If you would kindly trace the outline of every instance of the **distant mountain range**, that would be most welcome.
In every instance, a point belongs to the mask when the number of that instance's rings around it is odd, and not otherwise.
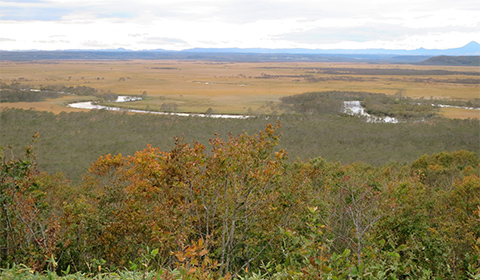
[[[420,63],[436,56],[480,56],[480,44],[474,41],[462,47],[442,50],[438,49],[395,50],[381,49],[366,49],[362,50],[356,49],[345,50],[340,49],[332,50],[310,49],[276,49],[254,48],[197,48],[178,51],[173,51],[160,49],[135,51],[124,49],[88,50],[69,50],[47,51],[32,50],[28,51],[0,51],[0,60],[23,61],[37,60],[100,59],[168,59],[191,60],[230,61],[244,61],[257,62],[280,61],[343,62],[397,63]],[[443,58],[429,63],[442,63],[464,65],[470,65],[463,62],[459,62],[458,58],[447,59]],[[459,61],[468,61],[473,65],[477,65],[478,58],[466,58]]]
[[[422,48],[414,50],[402,50],[380,49],[333,49],[329,50],[315,49],[303,49],[299,48],[289,49],[276,49],[254,48],[197,48],[184,50],[180,52],[206,53],[244,53],[267,54],[271,54],[275,53],[280,54],[337,54],[335,55],[343,54],[347,54],[351,55],[355,54],[368,55],[409,55],[432,56],[446,55],[453,56],[461,56],[480,55],[480,44],[474,41],[462,47],[442,50],[440,49],[426,49]]]

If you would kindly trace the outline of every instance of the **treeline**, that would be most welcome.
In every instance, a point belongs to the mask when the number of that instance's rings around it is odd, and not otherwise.
[[[2,156],[0,230],[0,263],[2,267],[23,264],[36,271],[97,273],[124,270],[141,271],[155,279],[305,279],[471,279],[480,277],[480,196],[480,157],[476,154],[465,150],[424,155],[409,164],[392,163],[377,167],[362,163],[343,165],[318,157],[305,161],[287,161],[288,152],[278,147],[280,139],[278,123],[255,134],[241,133],[223,139],[217,136],[210,139],[208,146],[197,142],[188,143],[178,137],[169,152],[150,146],[129,156],[107,154],[94,161],[79,184],[70,184],[63,176],[37,172],[34,143],[27,147],[24,158],[11,159],[8,149]]]
[[[9,84],[1,82],[0,85],[0,102],[34,102],[43,101],[50,98],[57,98],[63,95],[95,96],[106,101],[115,101],[118,95],[110,92],[100,92],[95,88],[84,86],[75,86],[53,85],[41,86],[38,88],[34,88],[29,85],[13,82]]]
[[[415,82],[426,83],[455,83],[469,85],[479,85],[480,83],[480,79],[476,78],[460,79],[434,79],[428,78],[426,79],[416,78],[411,80]]]
[[[415,69],[393,68],[361,68],[339,67],[331,67],[327,68],[319,67],[261,67],[261,69],[286,69],[305,70],[309,73],[325,74],[338,75],[355,75],[378,76],[384,76],[382,75],[393,76],[397,75],[406,76],[415,76],[419,75],[424,76],[463,75],[480,76],[480,73],[476,71],[460,71],[440,70],[436,69],[428,70]],[[470,58],[475,59],[478,61],[479,56]]]
[[[49,98],[57,98],[61,95],[59,92],[47,91],[43,92],[34,90],[28,85],[23,85],[19,83],[14,83],[8,84],[4,83],[0,83],[0,102],[34,102],[43,101]]]

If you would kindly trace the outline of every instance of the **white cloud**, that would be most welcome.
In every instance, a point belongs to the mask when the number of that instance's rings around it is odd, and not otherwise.
[[[4,38],[0,47],[5,50],[18,49],[71,49],[86,48],[169,49],[182,49],[196,47],[243,47],[290,48],[294,47],[313,48],[421,48],[445,48],[458,47],[473,40],[480,41],[480,8],[476,1],[464,0],[375,0],[366,1],[346,0],[190,0],[138,0],[133,2],[125,0],[36,0],[18,1],[0,1],[0,38]],[[62,35],[62,39],[50,39],[55,35]]]

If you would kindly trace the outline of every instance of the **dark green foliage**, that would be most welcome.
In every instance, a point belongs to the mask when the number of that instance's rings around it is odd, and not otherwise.
[[[432,105],[434,102],[421,99],[417,100],[410,98],[402,97],[401,92],[393,96],[390,95],[364,92],[350,92],[329,91],[325,92],[312,92],[289,96],[281,98],[283,108],[289,112],[315,114],[338,114],[341,110],[343,106],[343,101],[353,101],[351,100],[361,101],[366,112],[372,115],[382,117],[387,116],[394,117],[400,120],[423,120],[435,116],[439,109]],[[457,104],[466,104],[465,102],[461,103],[457,101]],[[473,103],[469,103],[473,106]]]
[[[118,95],[109,91],[107,92],[100,92],[96,89],[91,87],[85,86],[75,86],[54,85],[50,85],[48,86],[41,86],[40,90],[48,92],[55,92],[63,94],[73,95],[86,96],[94,96],[102,99],[106,101],[115,101]]]
[[[43,101],[50,98],[57,98],[63,95],[93,96],[104,99],[106,101],[115,101],[118,95],[110,92],[100,92],[93,88],[85,86],[68,86],[57,85],[41,86],[40,89],[35,89],[28,85],[25,85],[15,82],[9,85],[5,83],[1,83],[0,88],[0,102],[34,102]]]
[[[22,85],[18,83],[12,83],[9,85],[5,83],[1,83],[0,88],[0,102],[35,102],[42,101],[48,98],[58,98],[61,94],[57,92],[49,91],[32,91],[29,85]]]
[[[435,116],[438,111],[438,109],[429,102],[425,102],[424,100],[417,100],[410,98],[400,96],[402,95],[392,96],[377,94],[372,94],[364,99],[362,103],[368,113],[375,116],[386,116],[395,117],[401,120],[423,120]]]
[[[291,111],[298,113],[321,114],[335,114],[340,112],[343,105],[342,101],[349,100],[359,100],[359,98],[364,99],[362,95],[367,93],[351,92],[327,91],[329,92],[310,92],[302,94],[283,97],[281,99],[283,107]]]
[[[38,168],[49,173],[64,172],[70,178],[77,181],[95,159],[106,153],[130,155],[150,144],[164,150],[171,149],[173,137],[184,135],[187,142],[195,140],[205,144],[216,131],[219,135],[238,134],[243,130],[252,133],[261,129],[267,123],[271,121],[261,117],[242,120],[189,117],[163,116],[140,114],[133,115],[106,111],[98,111],[55,114],[30,110],[6,109],[0,113],[0,145],[5,146],[11,144],[18,148],[27,145],[33,132],[38,131],[42,137],[37,150],[39,157]],[[283,135],[280,147],[289,151],[292,159],[307,159],[319,156],[332,161],[339,161],[345,164],[360,161],[375,165],[381,165],[392,161],[410,162],[424,154],[465,149],[477,153],[480,149],[478,138],[480,127],[478,120],[461,120],[437,119],[433,122],[388,124],[377,124],[367,123],[355,117],[332,115],[283,115],[277,118],[283,123],[280,131]]]

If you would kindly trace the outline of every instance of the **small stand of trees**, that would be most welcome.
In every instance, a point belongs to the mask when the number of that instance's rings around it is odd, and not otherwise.
[[[85,86],[68,86],[56,85],[42,86],[38,89],[35,89],[28,85],[21,84],[17,82],[10,83],[12,84],[0,83],[0,102],[38,102],[53,98],[58,98],[64,95],[94,96],[104,99],[106,101],[115,101],[118,95],[110,92],[100,93],[97,89]]]

